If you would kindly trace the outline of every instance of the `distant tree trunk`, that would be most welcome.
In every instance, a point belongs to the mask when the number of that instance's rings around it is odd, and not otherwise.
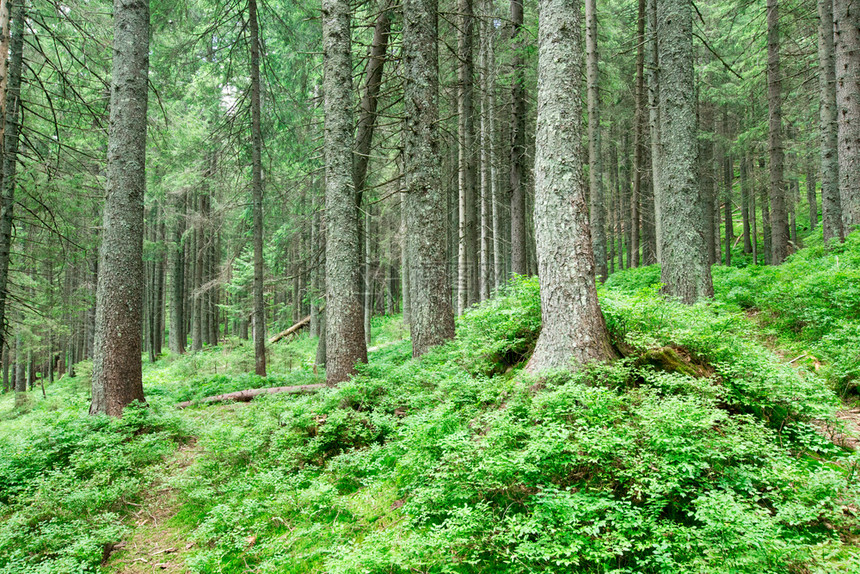
[[[478,253],[477,242],[475,188],[473,97],[473,0],[458,0],[458,144],[459,234],[458,257],[458,314],[462,314],[468,306],[475,302],[477,287],[477,268],[475,260]]]
[[[741,197],[742,223],[743,231],[744,253],[748,254],[753,252],[751,236],[750,215],[750,204],[751,196],[749,186],[749,180],[746,155],[742,155],[740,159],[740,175]],[[755,218],[755,211],[752,209],[752,217]]]
[[[441,184],[438,158],[440,154],[438,100],[438,0],[403,0],[403,45],[405,120],[404,133],[404,169],[406,177],[406,204],[409,277],[411,331],[414,357],[422,355],[432,347],[454,337],[454,321],[450,295],[451,291],[446,266],[445,194]]]
[[[363,303],[364,311],[364,317],[363,321],[365,342],[366,346],[370,346],[371,341],[372,297],[373,292],[372,271],[372,235],[371,231],[372,221],[372,205],[368,203],[365,209],[364,242],[364,299]]]
[[[713,134],[709,134],[701,139],[699,147],[699,179],[700,193],[703,210],[703,227],[706,250],[709,265],[716,264],[715,243],[719,240],[715,237],[714,228],[714,198],[716,194],[716,175],[714,171],[714,162],[715,150]],[[711,103],[699,101],[699,123],[703,132],[711,130],[714,126],[713,115],[713,107]]]
[[[856,0],[833,0],[836,97],[838,120],[838,152],[841,204],[843,224],[846,233],[860,225],[860,3]]]
[[[816,188],[817,186],[816,175],[813,165],[807,165],[806,188],[806,193],[809,212],[810,228],[812,230],[816,229],[818,222],[818,206]]]
[[[754,166],[751,160],[749,150],[747,150],[744,159],[744,164],[747,169],[747,174],[750,183],[749,196],[751,224],[751,235],[753,262],[757,266],[759,263],[759,254],[760,252],[758,240],[757,214],[756,203],[756,179],[754,175]]]
[[[17,162],[18,138],[20,127],[20,98],[23,61],[25,8],[23,0],[16,3],[13,21],[15,28],[12,32],[10,64],[6,75],[6,57],[9,46],[9,11],[8,0],[0,0],[0,61],[0,117],[2,124],[0,131],[0,163],[2,170],[0,185],[0,264],[0,348],[4,346],[6,330],[6,304],[12,233],[13,215],[15,200],[15,173]]]
[[[595,261],[596,278],[604,282],[608,277],[606,250],[605,217],[600,121],[599,71],[598,64],[596,0],[585,0],[586,31],[587,79],[589,167],[589,190],[590,194],[592,243]]]
[[[768,129],[769,134],[770,182],[769,186],[771,227],[771,259],[773,264],[781,264],[788,254],[787,212],[785,202],[784,155],[782,136],[782,118],[779,23],[778,0],[767,0],[767,36],[768,52],[767,71],[769,116]]]
[[[14,351],[15,360],[13,377],[14,381],[15,399],[15,406],[20,407],[26,403],[26,394],[27,388],[25,374],[25,367],[22,358],[24,354],[23,348],[22,337],[20,331],[16,333],[15,344],[15,353]]]
[[[762,264],[770,264],[772,254],[771,241],[771,222],[769,206],[768,185],[762,185],[760,188],[760,199],[762,206],[763,247],[762,252]],[[759,169],[764,170],[764,158],[759,157]]]
[[[582,58],[581,15],[577,0],[540,0],[537,119],[535,170],[535,206],[534,215],[539,277],[541,284],[542,329],[527,369],[533,373],[555,368],[579,368],[586,363],[609,360],[615,355],[597,298],[593,257],[585,192],[582,182],[581,135],[581,92]]]
[[[660,74],[659,114],[662,149],[661,175],[662,199],[661,205],[662,263],[661,279],[667,293],[686,303],[693,303],[699,298],[713,296],[713,289],[707,249],[701,230],[703,222],[707,228],[712,220],[704,220],[696,182],[696,164],[697,148],[692,33],[692,5],[686,0],[657,0],[657,31]]]
[[[512,68],[511,146],[510,151],[510,179],[511,193],[510,197],[511,247],[511,273],[523,275],[527,273],[525,197],[524,179],[526,112],[525,85],[525,67],[522,53],[524,48],[521,31],[523,26],[523,0],[510,0],[511,20],[511,40],[513,45]]]
[[[359,225],[353,192],[352,83],[350,20],[350,8],[347,0],[323,0],[323,23],[326,193],[326,349],[329,355],[326,364],[327,384],[333,385],[348,379],[355,371],[356,363],[367,361],[360,282]]]
[[[252,190],[253,250],[253,323],[255,366],[255,373],[260,376],[266,376],[266,322],[263,291],[264,287],[263,260],[263,217],[262,202],[263,198],[262,169],[261,96],[260,79],[260,43],[256,0],[248,0],[251,85],[250,101],[252,125]],[[351,150],[351,146],[344,149],[346,154]]]
[[[494,276],[493,286],[499,289],[505,282],[506,276],[505,251],[503,247],[503,220],[502,195],[497,164],[496,129],[496,92],[495,51],[494,32],[492,32],[489,40],[488,55],[488,115],[490,176],[491,194],[493,266]],[[490,25],[489,28],[494,31],[494,27]]]
[[[107,161],[107,190],[102,225],[96,310],[91,413],[121,416],[125,406],[136,400],[144,401],[142,382],[141,339],[143,291],[143,231],[148,84],[149,44],[149,5],[147,1],[132,3],[114,0],[114,30],[109,133]]]
[[[844,233],[841,204],[838,148],[838,111],[836,99],[836,63],[835,58],[833,0],[818,0],[817,4],[819,17],[818,38],[820,111],[819,124],[820,133],[819,137],[820,147],[822,211],[822,229],[825,242],[835,238],[844,241]]]
[[[647,85],[651,150],[652,192],[654,200],[654,210],[655,246],[657,263],[662,263],[661,224],[662,196],[663,190],[661,181],[662,167],[662,147],[660,129],[659,102],[659,72],[656,27],[657,29],[657,0],[647,0],[647,35],[646,39],[647,79]]]

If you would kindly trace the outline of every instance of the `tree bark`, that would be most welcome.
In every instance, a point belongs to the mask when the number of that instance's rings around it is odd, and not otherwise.
[[[11,35],[11,57],[7,77],[6,57],[10,41],[8,0],[1,0],[0,5],[0,72],[0,117],[3,121],[0,133],[0,163],[2,163],[2,174],[0,204],[0,349],[4,345],[6,333],[6,305],[12,234],[13,215],[15,200],[15,173],[17,162],[18,136],[19,131],[21,79],[23,63],[23,46],[25,11],[23,0],[16,3],[13,22],[15,29]]]
[[[540,372],[555,368],[579,368],[586,363],[609,360],[615,356],[598,302],[595,283],[594,261],[589,228],[588,213],[582,174],[581,141],[581,105],[582,45],[580,4],[575,0],[540,0],[537,118],[535,161],[535,195],[534,216],[539,278],[541,283],[542,329],[526,370]]]
[[[654,217],[656,258],[658,263],[662,263],[661,225],[662,195],[663,191],[661,179],[662,175],[662,147],[660,129],[659,100],[659,70],[657,40],[657,0],[647,0],[647,29],[646,48],[647,70],[647,85],[651,150],[652,193],[654,200]]]
[[[601,145],[598,51],[597,43],[598,39],[597,26],[596,0],[586,0],[585,5],[586,30],[587,79],[589,172],[589,184],[592,243],[595,261],[595,271],[598,280],[604,281],[608,278],[606,248],[605,215]]]
[[[451,291],[446,266],[445,194],[441,184],[438,158],[440,157],[438,99],[438,0],[403,0],[403,38],[405,121],[404,132],[404,169],[406,177],[407,246],[409,271],[411,333],[413,346],[413,357],[423,355],[432,347],[454,337],[454,322],[450,296]]]
[[[860,2],[856,0],[833,0],[836,97],[838,124],[838,153],[841,205],[844,230],[847,233],[860,225]]]
[[[644,168],[644,134],[645,120],[644,113],[645,97],[644,82],[645,8],[645,0],[638,0],[637,21],[637,50],[634,95],[635,103],[633,137],[633,173],[632,192],[630,205],[631,215],[630,239],[631,267],[638,267],[640,263],[640,231],[642,184]]]
[[[512,65],[512,87],[510,167],[510,206],[511,274],[527,275],[525,194],[524,181],[526,112],[525,87],[525,66],[522,53],[524,48],[523,36],[521,32],[523,25],[523,0],[510,0],[511,17]]]
[[[142,382],[141,348],[143,265],[142,261],[146,141],[146,119],[148,96],[149,32],[149,0],[122,1],[114,0],[114,30],[109,133],[107,161],[107,189],[99,254],[99,272],[96,305],[95,353],[93,366],[91,414],[121,416],[125,406],[134,401],[144,401]]]
[[[458,314],[462,314],[476,300],[477,284],[477,267],[475,259],[478,253],[477,242],[475,188],[473,99],[473,0],[458,0],[458,147],[459,232],[458,253]]]
[[[267,376],[265,341],[266,337],[266,324],[264,303],[263,242],[263,217],[262,202],[263,198],[262,169],[261,95],[260,78],[260,43],[256,0],[248,0],[251,86],[251,96],[250,101],[252,124],[252,190],[253,250],[253,326],[255,365],[255,373],[260,376]],[[346,154],[352,147],[346,147]]]
[[[327,383],[331,386],[348,379],[355,371],[356,363],[367,361],[360,282],[359,225],[353,192],[352,83],[350,20],[350,8],[347,0],[324,0],[322,6],[323,30],[326,187],[326,317]]]
[[[837,237],[840,242],[844,240],[840,187],[838,147],[838,120],[836,96],[836,64],[835,60],[833,0],[818,0],[817,4],[819,20],[818,29],[819,83],[820,104],[819,113],[819,130],[822,208],[822,229],[824,242]]]
[[[770,175],[769,196],[770,194],[771,259],[773,264],[781,264],[788,254],[787,212],[785,202],[784,157],[782,130],[782,115],[779,24],[779,0],[767,0],[767,36],[768,52],[767,71],[769,116],[768,129],[769,134],[768,141],[770,162],[769,167]]]
[[[686,0],[657,0],[657,15],[658,58],[660,63],[660,79],[659,109],[662,150],[661,173],[662,200],[661,205],[661,232],[662,258],[661,279],[668,294],[688,303],[714,295],[707,249],[701,227],[711,225],[711,220],[704,219],[695,179],[697,156],[696,125],[692,35],[692,5]]]

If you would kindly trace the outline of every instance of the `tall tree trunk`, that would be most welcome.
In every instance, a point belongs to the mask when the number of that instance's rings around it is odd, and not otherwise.
[[[597,280],[604,281],[608,277],[606,255],[605,214],[601,144],[600,115],[599,74],[598,61],[596,0],[586,0],[585,5],[586,30],[587,78],[589,174],[589,185],[591,216],[591,232]]]
[[[459,225],[458,263],[458,314],[462,314],[468,306],[475,302],[477,268],[475,259],[478,252],[477,246],[475,195],[474,136],[473,107],[473,0],[458,0],[458,155]]]
[[[838,121],[838,152],[841,204],[843,224],[846,234],[860,225],[860,3],[856,0],[833,0],[836,97]]]
[[[512,63],[511,145],[510,150],[510,177],[511,273],[523,275],[527,273],[525,194],[524,180],[525,174],[524,164],[525,160],[526,101],[525,96],[525,66],[523,58],[524,43],[521,31],[523,27],[523,0],[510,0],[511,19]]]
[[[537,119],[535,159],[535,232],[541,293],[542,329],[527,368],[533,372],[566,367],[576,369],[587,363],[610,360],[615,355],[597,298],[593,257],[585,192],[582,182],[581,135],[581,92],[582,58],[581,15],[577,0],[540,0]]]
[[[770,181],[769,192],[770,197],[771,237],[771,259],[773,264],[780,264],[788,254],[787,212],[785,202],[784,157],[782,130],[782,115],[779,24],[778,0],[767,0],[767,36],[768,52],[767,71],[769,116],[768,131]]]
[[[491,146],[491,135],[489,122],[490,100],[490,77],[491,73],[488,67],[490,44],[490,28],[487,19],[487,3],[483,2],[481,7],[482,13],[479,22],[480,44],[480,126],[480,221],[479,225],[480,233],[480,253],[479,300],[483,301],[489,299],[492,283],[491,276],[492,272],[490,255],[491,241],[490,233],[491,227],[491,176],[490,165],[492,161]]]
[[[756,178],[754,174],[754,165],[751,159],[751,155],[749,149],[747,149],[744,158],[744,164],[747,169],[747,175],[750,187],[749,192],[750,212],[751,224],[753,264],[759,265],[759,255],[761,251],[759,247],[758,238],[757,213],[756,204]]]
[[[14,27],[11,37],[11,57],[7,77],[6,70],[6,55],[9,48],[9,9],[8,0],[1,0],[0,5],[0,73],[0,118],[2,118],[2,130],[0,130],[0,163],[2,163],[2,181],[0,181],[0,219],[0,349],[5,342],[6,324],[6,305],[12,234],[13,215],[15,200],[15,172],[17,163],[18,138],[20,127],[20,98],[23,61],[25,6],[24,0],[20,0],[15,4]]]
[[[438,0],[403,0],[403,39],[405,120],[404,135],[404,169],[406,177],[406,201],[410,304],[411,331],[414,356],[421,356],[432,347],[454,337],[454,322],[450,295],[451,291],[446,266],[445,194],[441,184],[438,158],[440,154],[439,138],[438,87]]]
[[[169,212],[170,222],[170,241],[167,245],[168,265],[170,276],[170,285],[168,306],[170,310],[169,335],[168,344],[171,352],[177,354],[185,353],[184,326],[184,300],[183,296],[184,282],[184,252],[182,240],[185,224],[184,216],[186,192],[175,192],[169,195],[171,208]]]
[[[630,267],[638,267],[640,263],[640,208],[644,167],[644,129],[645,125],[644,106],[645,91],[644,86],[645,0],[638,0],[637,33],[637,50],[634,95],[635,100],[634,123],[633,134],[634,138],[633,147],[633,176],[632,193],[630,205],[631,215],[631,241],[629,246],[632,258]]]
[[[658,263],[662,263],[661,224],[662,196],[663,190],[661,181],[662,167],[662,147],[660,129],[659,100],[659,74],[657,32],[657,0],[647,0],[647,35],[646,39],[647,79],[647,86],[651,151],[652,192],[654,202],[654,225],[656,258]]]
[[[740,159],[740,176],[741,198],[742,223],[743,231],[744,253],[749,254],[753,252],[751,235],[750,214],[750,202],[751,198],[749,186],[749,180],[746,154],[743,154]],[[752,217],[755,218],[755,211],[752,209]]]
[[[253,250],[253,326],[255,365],[255,373],[260,376],[266,376],[266,320],[264,304],[263,241],[263,223],[262,146],[261,115],[260,58],[260,43],[256,0],[248,0],[250,43],[251,96],[250,101],[252,124],[252,190]],[[352,146],[344,147],[344,153],[348,154]]]
[[[327,360],[326,364],[327,384],[333,385],[348,379],[355,371],[356,363],[367,361],[360,282],[359,225],[353,192],[352,83],[350,20],[350,9],[348,0],[324,0],[322,5],[323,29],[326,186],[326,339]]]
[[[688,0],[658,0],[657,11],[658,58],[660,63],[660,83],[659,106],[661,142],[663,146],[661,173],[662,199],[661,208],[662,258],[661,279],[667,293],[686,303],[692,303],[701,297],[709,297],[714,295],[707,249],[701,230],[702,223],[710,227],[710,220],[703,220],[702,205],[695,180],[697,153],[695,105],[696,101],[693,70],[692,7]]]
[[[810,162],[807,166],[806,187],[806,193],[809,213],[810,229],[813,230],[818,226],[818,206],[816,188],[817,186],[816,175],[814,166]]]
[[[819,17],[818,40],[820,109],[819,126],[822,209],[822,229],[825,242],[835,238],[844,240],[840,187],[838,144],[838,117],[836,97],[836,63],[835,58],[833,0],[818,0],[817,4]]]
[[[714,207],[716,191],[716,175],[714,169],[715,148],[713,134],[709,134],[701,139],[699,147],[699,179],[700,193],[703,210],[703,229],[709,266],[715,264],[717,260],[714,245],[719,239],[715,238],[714,227]],[[703,132],[709,131],[714,127],[713,114],[713,107],[711,103],[699,100],[699,123]]]
[[[771,236],[771,220],[769,204],[768,185],[760,185],[760,199],[762,206],[763,247],[762,252],[762,264],[770,264],[772,257]],[[763,171],[764,167],[764,157],[759,157],[759,169]]]
[[[109,133],[107,163],[107,190],[102,226],[96,310],[91,413],[121,416],[125,406],[136,400],[143,401],[141,350],[143,263],[142,259],[144,202],[149,49],[149,4],[147,0],[132,3],[114,0],[114,30]]]

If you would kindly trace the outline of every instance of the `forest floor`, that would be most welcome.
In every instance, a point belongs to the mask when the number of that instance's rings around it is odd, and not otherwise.
[[[188,572],[185,562],[185,555],[195,546],[195,542],[187,540],[191,530],[174,519],[183,506],[176,483],[181,481],[199,453],[196,438],[181,446],[166,460],[163,471],[148,488],[136,511],[127,518],[132,531],[123,541],[115,545],[103,565],[116,574],[150,574],[154,573],[177,574]]]

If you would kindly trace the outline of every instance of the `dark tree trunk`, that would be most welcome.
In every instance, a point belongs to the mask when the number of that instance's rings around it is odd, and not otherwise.
[[[753,252],[750,222],[750,202],[751,196],[749,186],[749,180],[746,155],[745,154],[740,157],[740,176],[741,198],[742,223],[743,231],[744,253],[748,254]],[[752,209],[752,217],[755,218],[755,211]]]
[[[582,56],[581,15],[577,0],[540,0],[536,150],[535,155],[535,203],[534,216],[539,278],[541,283],[542,329],[527,369],[535,373],[555,368],[578,368],[590,362],[609,360],[615,356],[598,302],[595,283],[594,265],[582,171],[581,142],[581,94]]]
[[[524,181],[525,173],[525,137],[526,123],[525,66],[523,58],[524,43],[521,31],[523,26],[523,0],[510,0],[511,18],[511,38],[513,46],[512,67],[511,147],[510,152],[510,179],[511,273],[523,275],[527,273],[525,193]]]
[[[473,0],[458,0],[458,151],[459,229],[458,256],[458,314],[462,314],[468,306],[476,302],[477,280],[477,268],[475,259],[477,254],[477,235],[475,189],[473,100]]]
[[[263,199],[262,168],[261,98],[260,75],[260,44],[256,0],[249,0],[248,4],[249,18],[251,71],[251,96],[250,101],[252,124],[252,204],[254,268],[253,295],[253,323],[255,366],[255,373],[260,376],[266,376],[266,320],[264,304],[263,243],[263,216],[262,203]],[[348,142],[342,153],[350,155],[351,142]],[[352,165],[350,156],[348,165]],[[351,201],[347,207],[352,207]]]
[[[6,46],[8,45],[9,29],[8,5],[0,13],[0,72],[0,116],[3,120],[3,128],[0,132],[2,147],[0,151],[0,162],[2,162],[2,175],[0,203],[0,349],[4,345],[6,330],[6,304],[12,233],[13,214],[15,201],[15,174],[17,162],[18,138],[19,132],[21,79],[23,63],[24,31],[25,9],[23,0],[19,0],[15,4],[15,11],[13,22],[15,28],[11,36],[11,55],[7,82],[6,69]]]
[[[770,197],[771,259],[773,264],[781,264],[788,254],[787,212],[785,202],[784,156],[782,126],[782,115],[779,24],[778,0],[767,0],[767,33],[768,55],[767,69],[769,117],[768,131],[770,181],[769,192]]]
[[[438,8],[437,0],[404,0],[403,53],[405,70],[404,87],[406,120],[404,130],[404,167],[406,178],[406,201],[410,304],[411,330],[414,356],[420,356],[436,345],[454,336],[454,323],[450,295],[451,291],[446,266],[445,198],[439,171],[438,56],[437,52]]]
[[[604,199],[600,120],[599,68],[596,0],[585,0],[586,29],[588,125],[589,175],[589,184],[592,243],[595,261],[595,270],[597,278],[601,281],[605,281],[608,275],[607,268],[605,223],[605,208]]]
[[[107,164],[107,190],[99,255],[99,273],[97,293],[91,414],[105,413],[112,416],[121,416],[124,407],[135,400],[144,401],[142,382],[141,347],[143,267],[142,260],[146,140],[147,84],[149,57],[149,5],[147,0],[131,3],[114,0],[114,31],[109,134]]]
[[[659,242],[662,246],[662,265],[661,278],[667,293],[686,303],[692,303],[700,298],[714,295],[706,243],[701,230],[703,223],[709,228],[712,219],[704,220],[700,198],[695,179],[697,155],[696,126],[696,100],[693,71],[692,6],[687,0],[658,0],[657,29],[660,78],[659,109],[661,142],[663,146],[661,177],[662,195],[660,228],[662,236]]]
[[[631,239],[629,247],[632,257],[630,267],[636,267],[640,266],[640,227],[641,211],[640,207],[642,193],[644,166],[644,139],[645,119],[644,110],[645,100],[644,77],[645,19],[645,0],[638,0],[637,23],[637,50],[634,95],[634,110],[633,172],[632,193],[630,205],[631,215]]]
[[[322,13],[323,23],[326,189],[326,332],[328,357],[326,362],[327,384],[333,385],[348,379],[355,371],[356,363],[367,361],[360,282],[359,225],[353,190],[353,165],[352,83],[350,21],[350,8],[347,0],[324,0]]]
[[[820,112],[819,123],[820,160],[822,183],[821,187],[822,203],[822,229],[825,242],[833,238],[844,239],[840,187],[838,147],[838,117],[836,97],[836,70],[833,23],[833,0],[817,0],[819,18],[818,37]]]

